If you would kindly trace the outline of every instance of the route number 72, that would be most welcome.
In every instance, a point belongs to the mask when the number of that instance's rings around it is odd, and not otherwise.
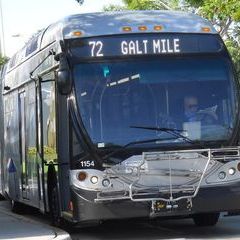
[[[104,56],[103,52],[102,51],[103,47],[103,43],[100,41],[91,41],[90,40],[89,45],[91,48],[91,57],[100,57]]]

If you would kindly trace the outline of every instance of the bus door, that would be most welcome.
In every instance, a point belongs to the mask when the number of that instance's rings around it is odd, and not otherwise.
[[[47,177],[49,164],[52,164],[55,168],[56,171],[58,171],[57,166],[57,162],[56,139],[56,107],[55,94],[55,90],[54,71],[46,75],[41,77],[41,80],[39,80],[38,93],[38,106],[39,118],[38,125],[39,123],[38,140],[38,147],[39,155],[42,161],[42,183],[44,194],[44,205],[47,206],[48,200]]]
[[[21,91],[20,93],[19,91],[19,127],[20,151],[21,174],[21,180],[22,196],[23,198],[28,199],[28,189],[29,191],[28,182],[28,165],[26,155],[26,120],[25,115],[26,111],[26,95],[25,91]]]

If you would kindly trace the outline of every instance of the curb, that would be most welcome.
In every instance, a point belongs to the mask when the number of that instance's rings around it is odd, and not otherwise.
[[[31,223],[37,225],[41,225],[43,227],[53,230],[53,234],[55,234],[55,237],[52,238],[55,240],[71,240],[71,238],[69,234],[63,230],[46,224],[35,220],[33,220],[27,217],[16,214],[12,212],[10,212],[6,210],[1,207],[0,208],[0,212],[1,212],[9,216],[13,217],[22,221]]]

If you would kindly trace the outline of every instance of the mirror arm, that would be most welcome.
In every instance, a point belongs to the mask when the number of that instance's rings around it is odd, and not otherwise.
[[[51,49],[48,54],[35,68],[29,73],[30,77],[30,79],[36,80],[36,77],[33,76],[33,74],[46,60],[51,56],[55,56],[56,54],[56,52],[52,49]]]

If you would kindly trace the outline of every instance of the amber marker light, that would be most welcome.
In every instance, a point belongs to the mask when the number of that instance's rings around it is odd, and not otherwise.
[[[84,34],[80,31],[75,31],[71,34],[73,34],[73,36],[79,37],[83,35]]]
[[[87,173],[83,171],[80,171],[77,176],[78,180],[81,181],[85,181],[87,177]]]
[[[160,31],[163,30],[163,26],[159,25],[155,25],[157,26],[154,26],[154,30],[156,31]]]
[[[211,31],[210,27],[203,27],[201,28],[202,32],[211,32]]]
[[[128,26],[126,26],[121,29],[125,32],[131,32],[132,30],[132,28]]]
[[[147,27],[145,26],[140,26],[139,25],[138,30],[142,31],[146,31],[147,29]]]

